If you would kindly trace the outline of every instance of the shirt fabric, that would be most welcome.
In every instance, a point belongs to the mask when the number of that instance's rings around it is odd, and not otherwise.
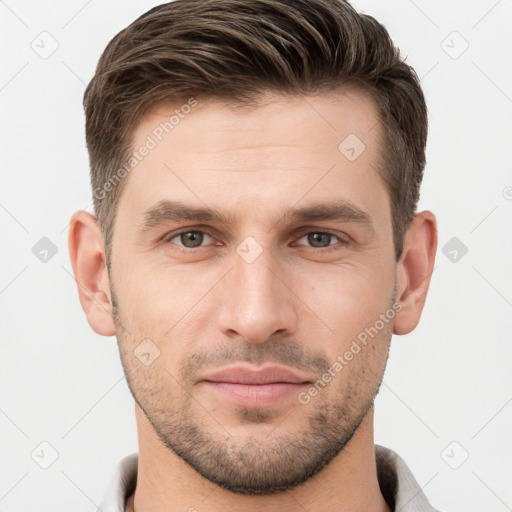
[[[406,464],[398,454],[388,448],[374,444],[378,479],[381,492],[390,508],[394,512],[439,512],[432,507]],[[125,512],[125,502],[135,489],[137,476],[138,454],[134,453],[123,458],[118,464],[102,502],[97,512]]]

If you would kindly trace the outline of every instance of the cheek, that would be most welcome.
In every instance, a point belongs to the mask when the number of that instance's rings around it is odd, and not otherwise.
[[[122,276],[120,271],[116,277],[116,295],[126,323],[126,329],[139,337],[153,337],[158,340],[173,339],[173,345],[179,353],[181,345],[196,339],[201,328],[214,317],[218,306],[212,302],[216,288],[223,286],[222,278],[228,269],[207,262],[194,264],[193,272],[190,267],[167,264],[147,264],[134,258],[132,262],[125,260]],[[392,268],[384,268],[383,259],[360,262],[353,261],[330,265],[311,262],[288,270],[285,281],[293,284],[293,294],[285,294],[287,300],[296,301],[296,308],[300,313],[299,330],[320,329],[336,343],[348,341],[366,327],[372,325],[390,306],[394,275]]]
[[[115,287],[119,290],[117,298],[127,321],[134,331],[141,329],[159,338],[171,333],[175,325],[178,330],[181,319],[186,317],[192,310],[200,309],[203,298],[208,290],[218,281],[218,277],[203,273],[199,271],[195,272],[177,267],[161,266],[152,267],[150,271],[144,272],[134,266],[126,272],[131,277],[122,279],[121,285]]]
[[[335,337],[340,342],[353,338],[366,327],[373,325],[381,313],[385,313],[390,306],[393,288],[393,281],[389,272],[377,272],[371,269],[341,267],[335,271],[331,270],[324,275],[316,274],[304,282],[297,294],[317,317],[333,332]],[[382,276],[388,276],[385,281]]]

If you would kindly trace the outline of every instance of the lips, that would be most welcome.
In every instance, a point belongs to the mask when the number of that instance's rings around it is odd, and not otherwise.
[[[306,378],[301,376],[289,369],[274,365],[261,368],[257,368],[241,365],[223,369],[205,376],[202,380],[213,382],[222,382],[235,384],[256,385],[262,385],[276,383],[290,383],[297,384],[311,382]]]
[[[228,400],[236,406],[248,408],[260,408],[276,406],[290,400],[311,383],[308,379],[289,369],[275,365],[259,368],[251,366],[238,365],[233,367],[225,368],[205,376],[199,383],[204,385],[208,392],[213,392],[217,397]]]

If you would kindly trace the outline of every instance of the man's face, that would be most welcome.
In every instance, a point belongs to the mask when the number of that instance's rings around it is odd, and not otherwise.
[[[118,206],[112,246],[112,290],[115,294],[117,335],[121,357],[131,392],[163,443],[209,480],[236,493],[267,494],[295,487],[317,473],[343,449],[372,406],[384,371],[393,325],[396,271],[389,196],[376,170],[382,133],[375,105],[363,92],[352,90],[333,96],[289,98],[268,95],[264,104],[252,110],[233,110],[218,101],[200,102],[159,142],[153,131],[181,105],[160,105],[135,129],[133,149],[146,145],[148,135],[158,143],[129,175]],[[212,209],[224,215],[224,223],[212,218],[179,218],[168,200],[190,208]],[[258,371],[274,365],[295,373],[295,384],[275,372],[267,375],[267,384],[247,384],[244,378],[258,378]],[[338,217],[292,215],[315,206],[339,206]],[[215,371],[239,368],[241,373],[214,377]]]

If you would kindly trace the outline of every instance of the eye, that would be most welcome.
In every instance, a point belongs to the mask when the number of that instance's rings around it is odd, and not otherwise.
[[[328,249],[332,247],[331,242],[334,239],[338,241],[343,245],[347,245],[348,241],[343,239],[338,236],[334,234],[329,232],[316,231],[312,231],[307,233],[299,239],[299,242],[304,239],[314,248],[324,248]]]
[[[162,242],[175,245],[183,251],[198,249],[207,245],[216,239],[204,231],[193,229],[181,229],[183,230],[170,234]],[[336,244],[332,244],[333,240],[340,242],[342,247],[348,245],[349,241],[327,231],[310,231],[303,234],[295,244],[298,245],[305,245],[301,241],[305,239],[306,243],[312,248],[320,249],[324,252],[333,249],[337,249]]]
[[[202,244],[206,237],[213,239],[212,237],[203,231],[197,230],[182,230],[182,231],[175,233],[163,240],[167,243],[173,243],[176,245],[183,247],[187,249],[194,249],[202,246]],[[178,243],[172,242],[176,239],[180,242]]]

